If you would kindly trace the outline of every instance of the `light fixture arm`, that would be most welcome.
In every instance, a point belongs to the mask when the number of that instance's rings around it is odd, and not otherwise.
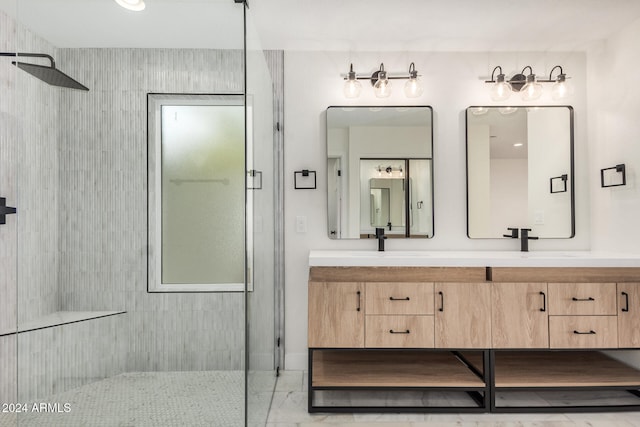
[[[495,77],[495,73],[498,69],[499,71],[499,72],[498,76],[503,75],[504,75],[502,70],[501,66],[496,66],[493,70],[491,76],[491,80],[485,81],[487,83],[494,83],[496,82]]]
[[[564,74],[562,67],[559,65],[555,65],[552,69],[550,73],[548,82],[562,82],[566,80],[566,74]],[[557,69],[559,69],[559,73],[556,79],[553,79],[553,72]]]
[[[409,67],[409,77],[414,79],[418,77],[417,72],[415,68],[415,64],[412,62]]]

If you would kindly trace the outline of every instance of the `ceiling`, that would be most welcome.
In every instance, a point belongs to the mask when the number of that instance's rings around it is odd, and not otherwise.
[[[249,0],[250,33],[258,32],[264,49],[307,50],[394,51],[585,51],[591,42],[604,39],[640,17],[640,0],[405,0],[393,2],[386,0]],[[242,6],[231,0],[146,0],[147,7],[142,13],[123,10],[112,0],[0,0],[0,7],[18,16],[20,21],[57,47],[155,47],[178,48],[242,48]]]

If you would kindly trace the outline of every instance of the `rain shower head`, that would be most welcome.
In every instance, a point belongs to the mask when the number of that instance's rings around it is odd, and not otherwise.
[[[12,64],[27,72],[37,78],[51,85],[56,86],[88,91],[88,88],[59,70],[55,66],[55,61],[50,55],[44,54],[20,53],[10,53],[0,52],[0,56],[38,57],[47,58],[51,61],[51,66],[46,66],[34,64],[15,61],[12,61]]]

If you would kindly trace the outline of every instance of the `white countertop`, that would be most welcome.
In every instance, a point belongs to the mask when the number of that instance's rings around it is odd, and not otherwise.
[[[578,251],[533,251],[529,252],[509,251],[383,251],[385,252],[354,250],[311,250],[309,256],[309,266],[431,266],[454,267],[640,267],[640,254],[631,254],[604,252]]]

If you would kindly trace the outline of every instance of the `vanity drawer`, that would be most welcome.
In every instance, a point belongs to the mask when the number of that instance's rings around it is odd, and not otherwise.
[[[548,283],[549,301],[549,315],[617,315],[616,302],[616,283]]]
[[[365,347],[374,348],[434,348],[434,320],[433,316],[402,316],[380,315],[367,315],[365,321]]]
[[[549,316],[549,324],[550,348],[617,348],[617,316]]]
[[[434,313],[434,283],[399,282],[368,282],[366,285],[366,315],[377,314],[386,314],[421,315]]]

